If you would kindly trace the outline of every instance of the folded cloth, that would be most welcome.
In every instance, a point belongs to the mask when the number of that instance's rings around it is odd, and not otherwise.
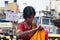
[[[48,38],[48,34],[46,37],[47,31],[43,30],[37,30],[35,34],[29,39],[32,40],[49,40],[45,38]]]

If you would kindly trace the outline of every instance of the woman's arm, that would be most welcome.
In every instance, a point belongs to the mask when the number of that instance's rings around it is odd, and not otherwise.
[[[20,32],[16,33],[17,38],[23,38],[30,34],[31,33],[35,33],[36,32],[38,28],[36,28],[34,29],[22,32]]]

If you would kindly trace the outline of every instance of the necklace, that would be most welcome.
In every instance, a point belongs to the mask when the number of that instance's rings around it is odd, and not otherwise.
[[[30,29],[32,29],[32,25],[31,24],[29,25]]]
[[[32,29],[32,24],[30,24],[25,21],[26,25],[28,25],[29,28]]]

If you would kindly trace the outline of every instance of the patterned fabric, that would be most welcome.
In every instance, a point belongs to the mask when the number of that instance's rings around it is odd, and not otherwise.
[[[15,32],[18,32],[30,30],[29,26],[24,22],[20,22],[22,23],[19,23],[17,29],[16,27],[17,31]],[[29,40],[33,34],[28,34],[30,35],[26,35],[28,36],[23,39],[24,40]],[[34,24],[32,22],[32,30],[34,28]]]
[[[44,30],[40,31],[41,30],[37,30],[35,34],[32,36],[32,34],[26,35],[28,36],[23,39],[24,40],[48,40],[48,32]],[[18,24],[17,31],[18,32],[30,30],[30,29],[26,23],[24,22],[22,22]],[[32,22],[32,30],[34,28],[34,24]]]
[[[29,26],[24,22],[20,22],[22,23],[19,23],[17,28],[17,32],[24,31],[30,30]],[[32,30],[34,28],[34,24],[32,22]]]

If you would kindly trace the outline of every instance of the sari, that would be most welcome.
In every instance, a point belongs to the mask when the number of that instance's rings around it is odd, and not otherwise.
[[[35,34],[29,39],[32,40],[45,40],[45,31],[43,30],[39,31],[41,30],[37,30]]]
[[[31,36],[29,39],[29,40],[48,40],[48,32],[45,30],[38,30],[32,35]],[[24,31],[30,30],[24,22],[23,22],[19,24],[17,28],[17,31],[21,31],[19,30],[24,28]],[[34,24],[32,22],[32,29],[34,29]],[[25,37],[25,40],[28,40],[28,38]],[[20,24],[21,24],[21,25],[20,26]]]

